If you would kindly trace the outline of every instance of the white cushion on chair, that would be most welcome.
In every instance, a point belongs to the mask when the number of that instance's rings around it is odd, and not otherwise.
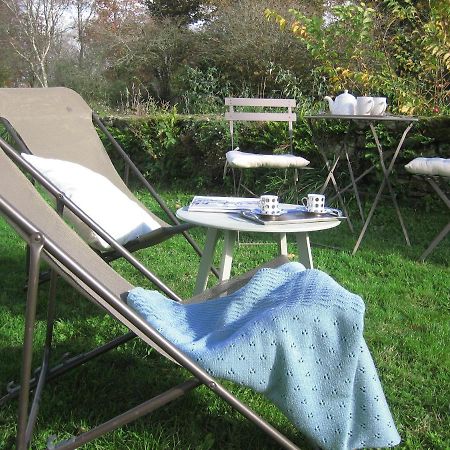
[[[280,155],[274,154],[257,154],[242,152],[236,149],[226,153],[227,162],[231,167],[242,168],[255,168],[259,167],[282,168],[301,168],[306,166],[311,162],[304,158],[289,154],[284,154]]]
[[[96,223],[122,245],[140,236],[161,227],[141,206],[126,195],[105,177],[81,165],[67,161],[40,157],[23,153],[22,156],[69,198],[76,205]],[[89,245],[100,250],[111,250],[110,246],[87,225],[71,213],[67,215],[80,235]]]
[[[414,159],[405,166],[405,169],[409,172],[414,174],[435,176],[439,176],[450,177],[450,159],[434,157],[427,158],[423,157],[419,157]]]

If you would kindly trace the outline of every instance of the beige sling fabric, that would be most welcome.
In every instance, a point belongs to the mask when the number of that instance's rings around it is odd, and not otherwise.
[[[65,160],[79,164],[103,175],[135,202],[140,203],[127,187],[115,169],[100,139],[92,122],[92,111],[80,95],[70,89],[61,87],[52,88],[0,88],[0,116],[8,120],[34,155],[49,158]],[[151,212],[146,210],[155,220],[163,226],[170,226]]]
[[[71,229],[64,221],[44,200],[32,184],[9,158],[0,149],[0,167],[2,176],[0,178],[0,195],[20,211],[37,229],[42,230],[64,251],[68,254],[88,272],[93,274],[118,297],[123,297],[133,286],[116,272]],[[189,300],[196,302],[218,296],[225,292],[230,293],[241,287],[254,273],[257,268],[240,276],[216,286]],[[273,267],[278,266],[289,261],[286,257],[279,257],[260,267]],[[89,290],[84,290],[93,298],[98,300],[98,296]],[[21,230],[15,227],[17,232],[25,238]]]

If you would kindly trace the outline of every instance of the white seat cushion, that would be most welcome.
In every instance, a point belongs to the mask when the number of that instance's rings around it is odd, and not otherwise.
[[[259,167],[280,168],[301,168],[306,166],[311,162],[304,158],[289,154],[278,155],[274,154],[257,154],[242,152],[237,149],[226,152],[227,163],[232,167],[241,168],[255,168]]]
[[[446,158],[430,157],[431,158],[420,157],[414,159],[405,166],[405,169],[409,172],[415,174],[435,176],[439,176],[450,177],[450,159]]]
[[[122,245],[140,236],[161,227],[153,218],[137,203],[132,200],[105,177],[83,166],[67,161],[46,158],[25,154],[21,155],[69,198],[74,203],[95,222]],[[108,250],[112,248],[83,222],[72,214],[65,207],[65,213],[80,235],[89,245],[100,250]]]

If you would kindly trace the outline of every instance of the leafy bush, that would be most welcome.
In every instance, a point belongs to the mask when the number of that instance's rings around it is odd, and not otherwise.
[[[197,189],[207,189],[219,192],[225,190],[232,191],[232,179],[230,175],[223,177],[226,151],[231,150],[228,123],[221,118],[213,116],[209,117],[201,116],[196,117],[179,115],[173,110],[169,113],[136,118],[106,118],[105,121],[110,131],[137,165],[152,181],[167,185],[192,186]],[[288,140],[287,128],[277,123],[267,124],[245,125],[239,129],[240,138],[239,145],[244,150],[257,149],[266,150],[276,148],[285,151]],[[303,155],[312,160],[317,159],[314,148],[309,139],[309,130],[304,122],[300,122],[294,133],[294,152]],[[249,182],[254,185],[267,180],[266,175],[272,175],[271,171],[262,171],[250,175]],[[120,171],[124,170],[123,163],[117,159],[111,150],[111,155]],[[107,148],[109,144],[105,141]]]
[[[188,187],[199,192],[232,192],[232,177],[230,173],[224,178],[225,152],[231,149],[228,123],[219,116],[187,116],[178,114],[174,108],[163,113],[150,116],[127,118],[106,118],[106,123],[111,132],[138,166],[151,181],[162,185]],[[310,170],[300,171],[300,180],[295,189],[310,191],[320,186],[326,175],[324,163],[316,147],[316,143],[322,146],[332,160],[342,147],[345,131],[342,124],[320,122],[320,128],[314,130],[314,140],[307,122],[300,116],[294,129],[294,153],[303,156],[311,161]],[[403,165],[416,156],[426,155],[444,156],[450,150],[449,117],[420,122],[408,136],[395,168],[397,174],[404,178],[405,189],[411,177],[403,171]],[[289,141],[286,127],[278,123],[256,123],[244,125],[237,130],[239,147],[244,150],[267,150],[278,149],[285,152]],[[258,169],[246,172],[246,183],[254,192],[261,193],[268,189],[289,198],[293,189],[293,174],[280,171]],[[369,165],[378,164],[378,157],[369,131],[361,129],[351,131],[353,138],[349,143],[355,170],[361,174]],[[384,149],[395,147],[400,130],[385,131],[381,126],[378,131]],[[381,171],[377,171],[364,179],[365,188],[369,190],[379,185]],[[124,171],[123,164],[110,152],[119,170]],[[343,177],[346,171],[342,171],[338,176]]]
[[[174,110],[169,114],[162,114],[138,118],[106,118],[105,122],[110,132],[140,169],[149,179],[163,185],[190,185],[195,187],[221,185],[225,151],[226,129],[223,122],[203,119],[198,120],[192,119],[187,116],[180,116]],[[123,164],[120,159],[116,157],[109,143],[105,140],[106,145],[119,170],[124,170]]]
[[[280,34],[275,25],[267,22],[264,17],[264,8],[268,6],[286,11],[289,6],[293,6],[298,3],[294,0],[267,0],[263,3],[252,0],[242,0],[238,2],[226,2],[217,10],[215,19],[201,29],[197,34],[197,51],[192,63],[204,72],[210,67],[215,67],[226,80],[234,96],[245,93],[249,96],[267,97],[279,95],[280,87],[277,81],[277,72],[276,68],[280,67],[295,73],[305,92],[310,84],[310,71],[312,64],[303,46],[298,45],[294,37]]]
[[[176,80],[177,90],[181,93],[180,100],[183,112],[188,114],[192,113],[199,114],[214,113],[223,109],[223,101],[224,97],[230,96],[231,91],[230,84],[224,75],[215,67],[209,67],[204,70],[195,67],[185,66],[183,71],[180,72]]]
[[[450,94],[450,41],[445,31],[450,23],[449,8],[432,1],[423,11],[409,1],[385,0],[381,2],[370,2],[374,7],[364,3],[354,4],[350,2],[333,7],[328,15],[308,15],[297,9],[290,9],[292,20],[272,9],[267,9],[265,13],[267,18],[276,22],[282,30],[286,30],[298,39],[300,44],[306,48],[315,64],[313,71],[316,93],[337,92],[347,88],[360,95],[379,95],[388,96],[392,112],[407,114],[430,114],[448,111]]]

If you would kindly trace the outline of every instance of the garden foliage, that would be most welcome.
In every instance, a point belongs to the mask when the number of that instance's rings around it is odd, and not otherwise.
[[[139,167],[152,181],[168,186],[185,186],[200,192],[218,193],[225,191],[232,192],[232,179],[230,171],[224,179],[225,152],[231,149],[228,124],[221,115],[190,116],[179,114],[172,108],[164,112],[142,116],[104,117],[111,132]],[[411,177],[402,168],[404,163],[409,162],[416,154],[446,156],[450,151],[449,119],[431,118],[424,121],[410,133],[395,169],[406,186]],[[299,190],[311,191],[320,186],[326,175],[324,164],[316,148],[310,128],[301,114],[294,129],[294,153],[309,159],[311,170],[301,171]],[[283,152],[289,144],[288,131],[284,123],[247,123],[237,129],[239,145],[242,150],[262,149]],[[247,174],[247,183],[258,193],[268,189],[285,195],[292,187],[292,174],[281,171],[258,169]],[[357,161],[359,172],[379,161],[372,140],[365,131],[359,130],[350,149]],[[344,130],[341,125],[334,123],[320,131],[319,139],[333,156],[332,146],[341,143]],[[390,147],[396,145],[399,131],[380,128],[378,132],[383,146]],[[366,189],[379,185],[380,179],[368,177]],[[117,158],[119,171],[125,170]]]
[[[332,7],[327,15],[306,15],[300,9],[290,9],[289,19],[272,9],[266,9],[265,14],[268,20],[277,22],[281,30],[294,35],[307,49],[315,64],[313,75],[317,92],[337,92],[348,89],[359,95],[388,95],[391,111],[406,114],[428,114],[443,111],[448,112],[450,100],[450,37],[448,33],[450,26],[450,7],[443,2],[430,2],[427,7],[418,8],[412,1],[384,0],[380,2],[356,3],[350,2]]]
[[[356,95],[379,95],[388,97],[389,112],[433,117],[439,113],[444,118],[439,122],[424,122],[422,133],[408,140],[402,155],[408,158],[427,153],[443,156],[449,155],[446,115],[450,114],[450,8],[447,1],[423,1],[403,0],[361,1],[233,0],[181,1],[93,0],[89,2],[77,2],[78,14],[73,21],[71,32],[59,28],[57,40],[53,41],[45,69],[49,86],[68,86],[80,93],[98,113],[109,117],[115,133],[132,155],[152,177],[167,183],[183,179],[198,185],[229,187],[223,179],[224,158],[230,144],[227,127],[223,120],[224,98],[228,96],[296,98],[299,121],[295,127],[295,153],[312,160],[311,167],[322,169],[323,162],[319,159],[303,115],[326,110],[327,106],[323,99],[324,95],[336,95],[346,88]],[[22,32],[7,5],[17,0],[0,0],[1,86],[39,85],[31,66],[35,61],[26,61],[17,52],[14,43]],[[239,144],[242,149],[255,147],[283,149],[287,144],[285,128],[277,124],[248,126],[243,131]],[[362,150],[366,135],[359,134],[354,149],[362,165],[374,162],[377,152]],[[323,130],[322,140],[339,141],[342,135],[338,126]],[[388,134],[382,132],[383,144],[390,144]]]
[[[13,13],[20,10],[21,0],[0,0],[0,42],[2,46],[2,59],[0,63],[0,84],[5,85],[39,85],[40,73],[45,73],[46,84],[72,87],[94,104],[108,109],[125,107],[124,97],[134,86],[140,88],[142,102],[177,105],[179,111],[191,114],[219,111],[225,96],[295,97],[308,105],[320,103],[324,94],[337,94],[345,88],[355,93],[388,96],[391,112],[422,115],[447,114],[450,108],[450,8],[447,0],[418,2],[413,0],[349,1],[243,0],[238,2],[227,0],[186,0],[179,2],[164,0],[142,2],[135,0],[77,2],[77,11],[66,11],[66,25],[59,21],[55,26],[58,32],[51,36],[41,35],[49,47],[44,60],[35,60],[16,45],[17,39],[29,32]],[[36,15],[34,31],[45,30],[45,16]],[[65,0],[58,0],[58,11],[67,6]],[[30,0],[29,5],[39,7],[37,0]]]

